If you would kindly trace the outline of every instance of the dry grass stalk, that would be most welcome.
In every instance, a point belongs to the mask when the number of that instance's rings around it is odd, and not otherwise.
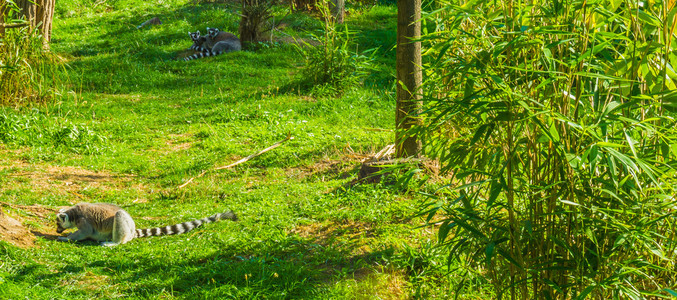
[[[254,154],[248,156],[228,165],[223,166],[215,168],[210,170],[206,170],[197,176],[191,178],[183,184],[178,187],[178,190],[186,186],[190,183],[195,179],[204,176],[207,172],[212,171],[226,169],[231,168],[235,166],[243,163],[251,159],[271,150],[278,147],[283,143],[294,138],[290,134],[283,140],[279,141],[272,145]]]

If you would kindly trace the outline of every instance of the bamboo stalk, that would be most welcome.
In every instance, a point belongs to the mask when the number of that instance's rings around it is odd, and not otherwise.
[[[27,22],[23,22],[25,23],[0,23],[0,28],[16,28],[28,26],[30,24]]]

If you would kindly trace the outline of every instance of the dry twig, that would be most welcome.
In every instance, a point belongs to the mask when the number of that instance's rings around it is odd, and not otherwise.
[[[280,146],[283,143],[294,138],[290,134],[283,140],[279,141],[272,145],[254,154],[248,156],[228,165],[215,168],[210,170],[206,170],[197,176],[191,178],[186,182],[178,187],[178,190],[186,186],[195,179],[201,177],[207,173],[207,172],[212,171],[226,169],[230,168],[245,162],[253,158]]]

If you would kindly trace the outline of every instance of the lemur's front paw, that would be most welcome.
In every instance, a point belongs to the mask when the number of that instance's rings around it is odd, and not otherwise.
[[[71,241],[66,237],[63,237],[61,236],[57,238],[58,241],[67,242]]]

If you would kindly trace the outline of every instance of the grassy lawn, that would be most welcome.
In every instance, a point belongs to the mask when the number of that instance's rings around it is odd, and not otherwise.
[[[424,220],[416,216],[426,198],[383,185],[354,184],[361,160],[394,142],[394,77],[395,6],[349,7],[348,26],[356,32],[353,41],[363,50],[380,46],[372,62],[374,69],[363,84],[336,97],[315,97],[300,89],[298,74],[305,62],[294,46],[280,42],[259,45],[255,49],[187,62],[174,58],[192,44],[187,32],[212,26],[237,33],[239,7],[236,2],[198,4],[187,0],[143,1],[138,0],[100,1],[77,0],[57,3],[51,49],[66,61],[63,81],[70,86],[50,105],[34,108],[0,108],[0,207],[38,237],[20,247],[0,240],[0,299],[174,298],[179,299],[257,298],[400,299],[414,296],[445,298],[447,280],[430,265],[445,261],[432,245],[435,240],[434,228],[420,227]],[[104,248],[93,242],[74,244],[57,242],[53,214],[56,209],[80,202],[106,202],[118,204],[134,216],[138,229],[173,224],[233,209],[241,221],[210,224],[183,235],[137,239],[118,247]],[[277,38],[308,38],[323,26],[319,19],[300,13],[288,15],[284,7],[274,7],[275,16],[287,25],[274,33]],[[232,163],[289,136],[295,137],[281,146],[232,169],[211,172],[179,190],[178,185],[208,169]],[[164,24],[138,30],[135,26],[157,15]]]

